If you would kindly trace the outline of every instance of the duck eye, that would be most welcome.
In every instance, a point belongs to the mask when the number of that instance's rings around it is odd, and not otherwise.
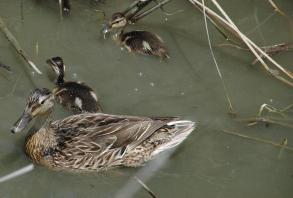
[[[45,100],[42,100],[40,103],[40,104],[44,104]]]

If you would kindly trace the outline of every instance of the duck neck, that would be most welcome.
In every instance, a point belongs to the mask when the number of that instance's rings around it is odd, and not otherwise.
[[[62,70],[60,70],[60,73],[57,79],[57,84],[59,85],[64,83],[64,71]]]

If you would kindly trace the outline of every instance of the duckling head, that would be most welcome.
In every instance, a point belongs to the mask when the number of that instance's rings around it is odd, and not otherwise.
[[[104,24],[101,32],[104,36],[105,39],[113,30],[118,29],[124,28],[127,25],[128,21],[124,14],[119,12],[115,13],[114,13],[111,18],[108,22]]]
[[[23,113],[19,119],[16,122],[11,129],[11,132],[14,133],[20,132],[26,128],[26,127],[33,118],[39,115],[45,114],[47,113],[53,108],[54,104],[54,97],[52,93],[47,89],[45,88],[40,88],[42,89],[37,88],[30,93],[27,104]]]
[[[113,14],[111,19],[109,23],[109,26],[112,28],[122,28],[126,26],[127,24],[127,20],[124,14],[123,14],[119,12]]]
[[[65,71],[66,67],[65,66],[62,58],[58,56],[57,57],[53,57],[47,60],[46,59],[46,63],[50,65],[50,66],[56,74],[58,76],[57,83],[57,84],[64,83],[64,79]]]

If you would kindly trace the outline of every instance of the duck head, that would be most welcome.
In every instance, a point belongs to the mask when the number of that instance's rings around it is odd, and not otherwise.
[[[52,93],[47,89],[45,88],[40,88],[42,89],[36,88],[38,89],[33,90],[30,94],[24,111],[20,118],[18,119],[11,129],[11,132],[14,133],[20,132],[24,130],[31,120],[39,115],[45,114],[47,113],[53,108],[54,104],[54,97]]]
[[[50,66],[56,74],[58,76],[57,80],[57,84],[61,84],[64,83],[64,78],[66,66],[65,66],[62,58],[58,56],[57,57],[53,57],[47,60],[46,59],[46,63],[50,65]]]

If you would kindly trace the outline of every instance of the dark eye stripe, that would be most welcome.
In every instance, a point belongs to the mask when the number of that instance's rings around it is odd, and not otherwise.
[[[32,112],[36,110],[36,109],[41,105],[38,104],[34,105],[31,107],[32,111]]]

